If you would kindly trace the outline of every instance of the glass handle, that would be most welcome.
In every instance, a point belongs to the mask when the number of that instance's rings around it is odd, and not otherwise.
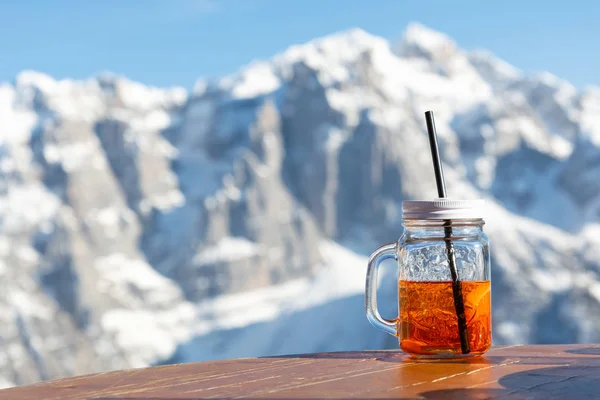
[[[365,299],[365,306],[367,318],[372,325],[391,335],[396,336],[398,335],[397,331],[396,320],[389,320],[382,317],[379,313],[377,306],[377,283],[378,269],[381,262],[386,259],[396,259],[396,243],[390,243],[380,247],[369,257],[366,280]]]

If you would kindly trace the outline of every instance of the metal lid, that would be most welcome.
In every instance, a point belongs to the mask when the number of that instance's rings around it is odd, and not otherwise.
[[[435,199],[430,201],[416,200],[418,201],[403,201],[403,219],[408,220],[413,220],[417,219],[428,220],[457,219],[480,219],[484,218],[484,210],[485,203],[484,199],[468,200]]]

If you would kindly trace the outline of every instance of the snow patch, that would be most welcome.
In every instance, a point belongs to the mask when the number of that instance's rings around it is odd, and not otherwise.
[[[31,70],[26,70],[19,73],[16,78],[16,85],[19,89],[30,88],[36,88],[43,92],[48,94],[53,92],[57,89],[58,85],[57,81],[49,75],[39,72]]]
[[[92,140],[83,141],[65,144],[47,144],[44,148],[44,157],[48,163],[61,163],[66,172],[73,172],[80,169],[94,159],[100,151],[97,142]]]
[[[174,352],[177,345],[189,337],[190,332],[188,328],[190,320],[193,315],[193,308],[188,304],[183,304],[168,312],[158,312],[154,310],[139,310],[117,309],[106,312],[102,317],[101,322],[104,331],[114,334],[117,345],[126,350],[131,367],[145,367],[151,364],[169,357]]]
[[[407,26],[404,35],[404,40],[407,45],[415,46],[433,53],[453,51],[456,46],[453,40],[448,36],[440,32],[431,29],[419,23],[413,22]]]
[[[201,251],[197,253],[193,260],[193,264],[196,266],[200,266],[222,262],[231,262],[252,257],[260,253],[261,250],[257,244],[241,237],[226,237],[219,240],[215,245],[204,247]]]
[[[274,91],[280,87],[281,83],[280,79],[275,74],[270,64],[264,62],[260,62],[245,68],[240,74],[237,81],[231,90],[232,97],[238,99],[257,97]]]
[[[197,307],[199,323],[193,332],[198,335],[221,329],[230,329],[276,318],[284,313],[289,313],[310,308],[323,303],[355,294],[364,293],[364,277],[366,272],[367,258],[359,255],[334,242],[326,241],[320,245],[324,263],[315,277],[311,279],[300,279],[281,284],[276,286],[243,293],[221,296],[216,299],[202,302]]]
[[[180,207],[184,205],[186,201],[185,197],[182,192],[176,189],[167,192],[159,193],[150,197],[141,200],[139,206],[141,211],[145,212],[149,212],[153,208],[163,211],[168,211]]]
[[[183,105],[187,99],[187,93],[185,89],[178,87],[166,90],[160,88],[148,87],[139,83],[120,78],[116,83],[116,94],[123,103],[123,105],[131,109],[143,111],[149,111],[159,107],[165,107],[173,105]]]
[[[28,185],[11,187],[6,195],[0,197],[0,216],[4,217],[3,226],[3,233],[8,235],[15,234],[31,229],[42,222],[51,219],[57,212],[60,206],[60,201],[55,195],[50,193],[42,184],[32,184]]]
[[[132,284],[142,290],[149,291],[154,290],[158,291],[153,295],[163,298],[167,290],[178,294],[172,282],[158,273],[148,264],[140,259],[135,259],[121,253],[114,253],[95,260],[94,265],[99,274],[99,279],[120,286],[124,286]],[[162,295],[159,290],[165,291]],[[168,298],[173,297],[172,294]],[[173,288],[168,287],[173,285]]]
[[[13,289],[8,294],[9,303],[14,310],[25,317],[33,318],[48,319],[52,318],[54,314],[52,309],[35,297],[21,290]]]

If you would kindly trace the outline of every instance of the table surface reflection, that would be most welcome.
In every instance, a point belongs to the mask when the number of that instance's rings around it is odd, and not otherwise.
[[[583,399],[600,397],[600,345],[529,345],[495,347],[483,357],[461,361],[414,362],[399,351],[373,351],[309,354],[263,358],[255,358],[184,364],[120,371],[55,380],[28,386],[0,390],[0,399],[104,399],[226,399],[233,398],[278,399],[352,398],[365,399],[377,398],[402,399],[471,399],[506,398],[549,399],[556,398]]]

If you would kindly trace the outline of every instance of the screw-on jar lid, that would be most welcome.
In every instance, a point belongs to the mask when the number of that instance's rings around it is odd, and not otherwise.
[[[436,199],[431,201],[403,201],[403,219],[408,220],[417,220],[415,219],[430,220],[457,219],[482,219],[484,216],[484,209],[485,201],[481,199],[471,200]]]

